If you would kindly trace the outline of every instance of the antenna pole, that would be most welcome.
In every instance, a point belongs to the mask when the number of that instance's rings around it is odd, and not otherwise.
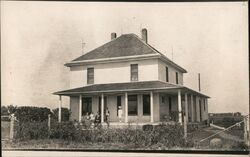
[[[198,83],[199,91],[201,91],[200,80],[200,73],[198,73]]]
[[[174,54],[173,49],[173,45],[172,48],[172,62],[174,58],[173,57]]]
[[[81,42],[82,46],[82,54],[84,54],[84,49],[86,42],[85,44],[82,38],[82,44]]]

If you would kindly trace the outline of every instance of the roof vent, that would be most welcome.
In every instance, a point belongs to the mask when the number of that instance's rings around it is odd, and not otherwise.
[[[111,40],[115,39],[117,36],[115,35],[117,34],[113,32],[112,34],[111,32]]]
[[[141,31],[141,37],[143,41],[147,43],[147,29],[145,28],[144,27]]]

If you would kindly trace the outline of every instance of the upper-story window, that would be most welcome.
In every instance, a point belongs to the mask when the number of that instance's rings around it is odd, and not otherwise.
[[[87,84],[94,84],[94,68],[87,68]]]
[[[166,69],[166,82],[169,82],[169,71],[167,66]]]
[[[178,84],[179,83],[178,72],[176,72],[176,84]]]
[[[130,65],[131,69],[131,81],[138,81],[138,64],[132,64]]]

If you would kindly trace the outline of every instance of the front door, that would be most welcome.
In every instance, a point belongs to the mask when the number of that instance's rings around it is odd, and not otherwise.
[[[92,111],[92,98],[90,97],[85,97],[83,98],[82,99],[82,115],[86,115],[87,111],[89,115]]]

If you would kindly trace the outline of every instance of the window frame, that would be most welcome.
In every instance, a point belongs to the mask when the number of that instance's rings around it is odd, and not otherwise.
[[[165,69],[166,73],[166,82],[169,82],[169,69],[166,65]]]
[[[179,84],[179,76],[177,75],[179,75],[177,71],[176,74],[176,84]]]
[[[139,80],[138,77],[139,69],[138,68],[138,64],[130,64],[130,80],[133,81],[138,81]],[[135,68],[137,69],[134,69]]]
[[[143,113],[143,116],[150,116],[151,114],[151,106],[150,102],[151,104],[150,99],[150,94],[143,94],[142,97]],[[147,96],[149,101],[148,102],[147,106],[145,106],[144,97],[145,96]],[[145,114],[145,109],[143,108],[148,108],[149,109],[147,114],[146,112]]]
[[[94,84],[94,73],[94,67],[88,67],[87,70],[87,84]],[[91,73],[89,72],[92,72],[93,74],[91,75],[90,76]],[[89,70],[93,70],[93,72],[92,71]]]
[[[127,112],[128,116],[137,116],[138,114],[138,95],[134,94],[135,95],[128,95],[128,109],[127,111],[128,113]],[[131,100],[132,102],[131,98],[132,97],[136,98],[136,113],[129,113],[129,109],[130,110],[129,108],[132,106],[130,106],[131,104]]]

